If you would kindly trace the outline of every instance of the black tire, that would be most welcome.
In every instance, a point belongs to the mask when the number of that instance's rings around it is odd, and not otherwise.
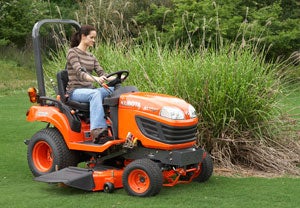
[[[104,185],[104,187],[103,191],[106,193],[113,193],[115,189],[114,186],[114,184],[110,182],[106,182]]]
[[[193,180],[199,182],[204,182],[206,181],[212,176],[213,172],[213,162],[211,157],[210,154],[207,153],[206,157],[205,157],[200,165],[201,167],[201,171],[198,177]]]
[[[142,197],[146,197],[153,196],[159,193],[162,187],[163,183],[163,176],[158,164],[157,164],[149,159],[139,159],[130,163],[124,170],[122,178],[123,182],[123,186],[126,191],[129,195]]]
[[[57,169],[62,169],[69,166],[77,166],[79,160],[77,155],[75,151],[70,151],[67,147],[61,134],[56,128],[46,128],[39,131],[33,136],[29,142],[28,146],[27,155],[28,164],[31,171],[34,176],[38,176],[53,172]]]

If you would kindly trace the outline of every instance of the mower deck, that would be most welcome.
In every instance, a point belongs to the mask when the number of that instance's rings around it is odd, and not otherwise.
[[[122,177],[123,169],[117,169],[113,167],[107,166],[98,166],[97,168],[91,169],[82,168],[76,167],[70,167],[66,168],[44,175],[35,178],[36,181],[50,183],[62,183],[68,186],[80,189],[87,191],[99,191],[103,190],[109,192],[113,191],[114,188],[122,188]]]

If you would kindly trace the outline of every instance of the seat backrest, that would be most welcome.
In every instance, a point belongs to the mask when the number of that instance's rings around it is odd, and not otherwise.
[[[72,108],[80,111],[87,112],[89,111],[89,102],[85,103],[83,103],[71,100],[66,96],[66,88],[68,84],[69,79],[68,76],[68,71],[66,70],[62,70],[57,73],[58,96],[59,95],[60,96],[60,100],[64,103]]]
[[[66,103],[67,99],[66,94],[66,88],[69,80],[68,77],[68,71],[66,70],[62,70],[57,73],[57,81],[58,89],[58,93],[62,102],[65,103]]]

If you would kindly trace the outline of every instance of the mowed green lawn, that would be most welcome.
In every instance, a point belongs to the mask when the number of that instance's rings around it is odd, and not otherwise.
[[[50,207],[91,207],[114,208],[118,207],[122,208],[145,207],[181,207],[221,207],[228,208],[241,207],[245,208],[249,207],[268,207],[272,208],[279,207],[292,208],[299,207],[300,203],[300,178],[294,178],[290,177],[282,178],[259,178],[251,177],[247,178],[214,176],[206,183],[194,183],[172,187],[163,187],[161,191],[157,196],[149,198],[141,198],[128,196],[123,189],[118,189],[112,194],[108,194],[101,192],[87,192],[72,188],[55,185],[51,185],[34,181],[28,167],[26,158],[27,148],[23,141],[29,138],[37,131],[47,125],[43,123],[28,123],[25,116],[27,109],[31,106],[26,94],[27,85],[23,90],[18,89],[11,93],[7,92],[10,90],[0,91],[0,125],[1,129],[0,134],[0,207],[24,208],[25,207],[39,207],[43,208]],[[4,72],[0,77],[1,82],[7,78],[3,78]]]

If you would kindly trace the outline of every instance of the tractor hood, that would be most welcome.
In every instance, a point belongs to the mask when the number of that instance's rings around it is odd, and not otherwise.
[[[119,101],[119,108],[123,108],[135,110],[142,111],[146,113],[149,113],[164,117],[175,120],[180,120],[191,119],[196,117],[196,113],[194,107],[182,99],[172,96],[163,94],[144,92],[135,92],[133,93],[126,93],[121,95]]]

